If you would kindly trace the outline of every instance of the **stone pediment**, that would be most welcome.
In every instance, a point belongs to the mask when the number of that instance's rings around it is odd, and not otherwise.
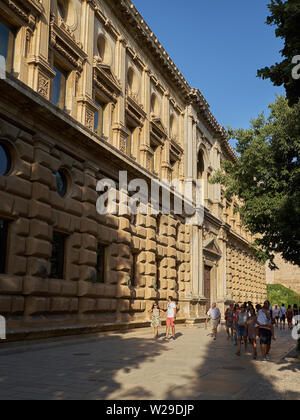
[[[222,252],[216,240],[217,239],[212,238],[205,240],[203,245],[204,251],[212,253],[220,257],[222,256]]]
[[[94,66],[94,79],[96,86],[102,90],[110,99],[117,100],[117,96],[121,91],[121,87],[119,82],[112,72],[110,67],[106,65],[98,63],[95,59]]]
[[[151,130],[153,134],[161,140],[161,141],[167,137],[167,133],[165,128],[161,121],[161,119],[156,117],[153,117],[151,123],[152,121],[152,125]]]

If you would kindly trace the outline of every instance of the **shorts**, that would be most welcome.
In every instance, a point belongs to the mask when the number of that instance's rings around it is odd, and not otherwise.
[[[246,331],[246,327],[244,326],[238,326],[238,336],[241,337],[245,337],[247,336]]]
[[[286,316],[284,315],[280,317],[280,321],[283,322],[287,321],[286,320]]]
[[[216,328],[217,330],[220,322],[220,319],[219,318],[214,320],[212,319],[211,318],[211,323],[212,329],[216,330]]]
[[[169,326],[174,327],[175,325],[174,318],[167,318],[166,321],[166,325]]]
[[[263,328],[260,328],[259,330],[260,344],[265,345],[271,345],[272,339],[272,335],[271,331]]]

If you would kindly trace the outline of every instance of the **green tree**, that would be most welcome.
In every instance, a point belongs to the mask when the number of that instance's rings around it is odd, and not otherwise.
[[[276,36],[284,40],[284,47],[281,51],[284,60],[280,63],[258,70],[258,76],[264,79],[270,79],[275,86],[284,86],[290,107],[298,102],[300,97],[300,79],[297,80],[291,76],[294,65],[292,62],[293,57],[300,55],[300,0],[272,0],[268,7],[272,13],[267,19],[266,23],[269,25],[277,25]]]
[[[287,100],[281,95],[274,104],[269,105],[270,113],[268,119],[262,113],[257,119],[251,120],[250,129],[228,130],[228,137],[237,141],[236,150],[240,157],[236,162],[224,161],[221,170],[214,175],[212,182],[223,184],[226,188],[226,196],[238,196],[243,203],[239,209],[243,222],[250,232],[257,237],[254,245],[260,258],[269,259],[271,268],[275,268],[273,261],[273,253],[279,253],[288,261],[294,264],[300,265],[300,163],[299,159],[300,149],[300,102],[293,107],[289,107]]]

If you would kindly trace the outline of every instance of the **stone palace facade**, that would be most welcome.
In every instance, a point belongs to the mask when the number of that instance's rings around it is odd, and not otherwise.
[[[226,139],[225,130],[218,124],[199,90],[191,88],[130,0],[0,0],[0,55],[5,58],[6,71],[0,81],[0,312],[6,318],[8,337],[17,338],[88,332],[149,325],[149,311],[156,298],[165,309],[167,296],[173,296],[179,306],[178,321],[190,324],[203,320],[207,306],[215,300],[222,310],[232,301],[262,302],[266,295],[265,268],[256,261],[250,246],[251,237],[243,228],[235,210],[236,202],[226,200],[221,186],[209,184],[209,180],[223,159],[238,159]],[[119,171],[127,171],[129,181],[140,177],[149,185],[153,179],[186,181],[195,188],[196,180],[201,179],[203,186],[201,200],[204,207],[204,220],[197,224],[185,214],[131,215],[99,215],[95,209],[99,194],[95,188],[100,179],[109,178],[118,183]],[[170,188],[171,198],[176,194],[176,188]]]

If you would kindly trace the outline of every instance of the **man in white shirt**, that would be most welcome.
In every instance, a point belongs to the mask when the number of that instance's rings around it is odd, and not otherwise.
[[[212,306],[207,313],[206,324],[207,326],[208,321],[211,320],[212,328],[212,335],[215,342],[216,339],[218,326],[219,326],[221,319],[221,313],[219,309],[217,307],[216,303],[213,303]]]
[[[168,341],[169,339],[170,326],[171,328],[172,326],[172,335],[171,340],[175,340],[175,325],[176,315],[177,311],[176,304],[173,300],[174,299],[170,296],[168,299],[167,311],[166,330],[166,335],[165,340]]]
[[[266,301],[263,308],[258,311],[257,318],[257,323],[259,327],[259,333],[263,363],[270,359],[270,355],[272,339],[272,321],[271,314],[269,310],[270,305],[268,301]]]

